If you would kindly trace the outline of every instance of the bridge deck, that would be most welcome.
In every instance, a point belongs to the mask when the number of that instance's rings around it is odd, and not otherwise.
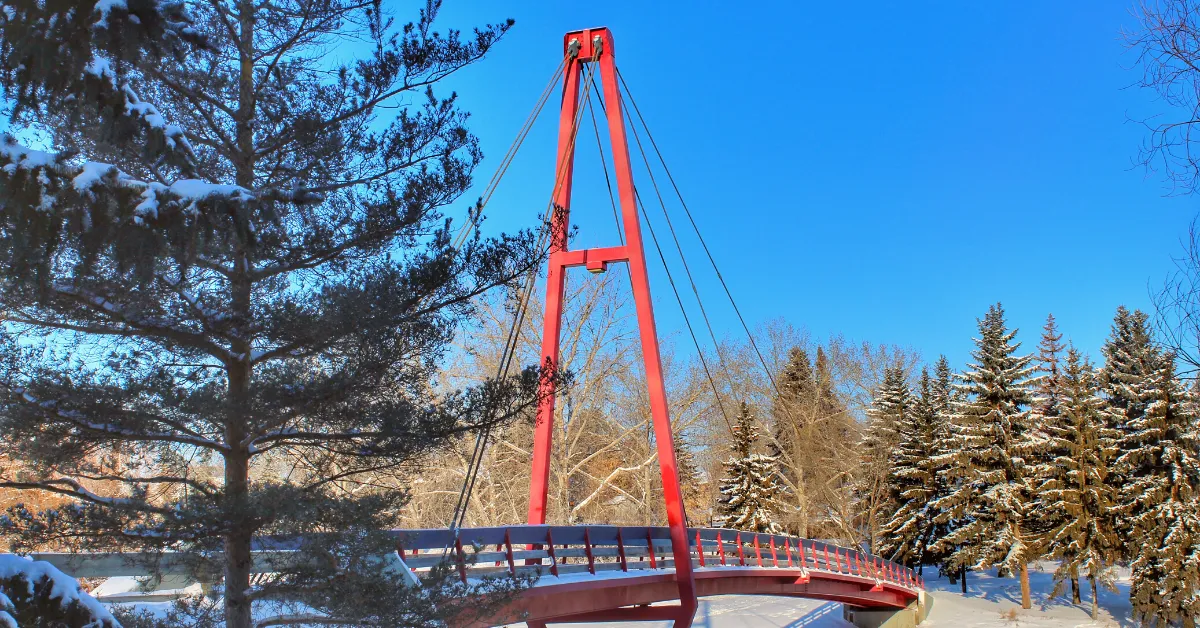
[[[547,623],[630,619],[673,618],[674,607],[645,607],[651,604],[679,599],[667,527],[567,526],[514,526],[462,529],[457,538],[448,530],[397,530],[400,552],[408,567],[419,573],[444,560],[453,561],[462,580],[506,573],[538,573],[539,581],[494,618],[471,625],[480,627],[522,621],[537,625]],[[866,608],[904,608],[920,595],[924,582],[909,569],[858,550],[785,535],[756,534],[731,530],[690,528],[688,534],[698,597],[729,594],[791,596],[835,601]]]

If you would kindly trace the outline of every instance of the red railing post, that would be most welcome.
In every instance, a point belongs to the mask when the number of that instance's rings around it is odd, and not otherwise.
[[[725,551],[723,545],[723,541],[719,530],[717,533],[718,555],[719,554],[721,565],[724,566],[726,565]]]
[[[740,531],[736,534],[736,543],[738,551],[739,566],[745,566],[745,560],[743,550],[743,546]]]
[[[617,533],[618,554],[622,572],[628,572],[628,567],[621,529],[618,526]]]
[[[647,527],[647,535],[648,553],[651,569],[657,569],[656,563],[656,559],[653,544],[653,539],[651,534],[651,530]],[[690,564],[690,557],[689,562]]]
[[[700,567],[705,567],[704,549],[703,551],[701,534],[698,529],[696,532],[696,540],[697,552],[699,559],[699,563]]]
[[[770,546],[771,555],[773,563],[773,567],[777,568],[779,567],[777,557],[776,550],[776,546],[773,534],[770,538],[769,548]]]
[[[514,556],[511,542],[510,531],[507,527],[505,530],[504,543],[507,560],[511,576],[516,577],[515,569]]]
[[[594,575],[596,572],[595,570],[594,559],[590,537],[589,529],[586,525],[584,528],[585,549],[585,553],[588,563],[588,572]]]
[[[758,533],[754,533],[753,546],[755,551],[757,566],[762,568],[762,559],[759,542],[759,537]]]
[[[465,557],[460,537],[456,536],[455,543],[456,559],[457,569],[459,573],[461,581],[465,584],[467,581],[465,566]]]
[[[824,547],[825,569],[828,571],[834,571],[830,567],[830,558],[828,550],[828,545],[825,545]]]
[[[792,568],[792,558],[790,544],[790,538],[785,537],[785,546],[784,550],[787,557],[787,564],[788,568]]]
[[[546,534],[547,544],[546,544],[548,555],[550,562],[551,573],[556,577],[558,576],[557,560],[554,548],[551,531],[548,526],[546,529]]]

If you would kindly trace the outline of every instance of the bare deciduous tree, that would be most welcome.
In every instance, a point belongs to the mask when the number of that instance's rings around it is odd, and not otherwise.
[[[1135,12],[1139,28],[1123,33],[1124,41],[1137,55],[1137,67],[1142,71],[1136,85],[1154,90],[1170,111],[1138,122],[1145,126],[1147,134],[1138,154],[1138,162],[1149,171],[1159,172],[1170,183],[1172,193],[1194,193],[1200,185],[1200,137],[1197,133],[1200,123],[1200,4],[1193,0],[1153,0],[1141,2]]]

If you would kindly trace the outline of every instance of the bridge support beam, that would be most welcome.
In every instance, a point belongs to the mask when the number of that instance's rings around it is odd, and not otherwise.
[[[858,628],[914,628],[924,622],[928,614],[929,604],[933,601],[925,592],[921,592],[918,598],[912,601],[906,609],[869,609],[844,606],[844,619]]]
[[[581,265],[593,272],[604,272],[609,262],[624,261],[628,264],[647,381],[649,402],[654,429],[680,605],[672,610],[675,628],[690,628],[697,605],[684,505],[678,478],[676,459],[640,224],[640,220],[615,62],[612,33],[604,27],[566,33],[563,46],[567,57],[559,132],[553,215],[550,221],[551,237],[541,361],[543,368],[558,369],[567,268]],[[580,92],[592,86],[598,72],[603,95],[625,242],[622,246],[568,252],[572,182],[575,143],[582,114]],[[538,411],[534,439],[528,520],[530,524],[545,524],[555,408],[554,381],[546,378]],[[593,63],[599,70],[583,80],[584,63]]]

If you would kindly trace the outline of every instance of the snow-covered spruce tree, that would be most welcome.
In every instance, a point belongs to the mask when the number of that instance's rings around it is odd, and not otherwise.
[[[404,490],[370,490],[363,474],[387,472],[473,429],[505,420],[536,403],[536,372],[455,392],[432,387],[442,357],[475,296],[520,276],[539,259],[533,234],[487,239],[473,236],[457,247],[441,211],[467,189],[482,154],[452,96],[435,96],[436,82],[483,57],[509,26],[487,26],[469,36],[432,30],[440,2],[425,2],[415,22],[396,27],[378,2],[287,0],[272,3],[175,0],[3,0],[0,15],[0,84],[13,110],[0,151],[0,452],[44,471],[38,478],[0,478],[0,486],[54,492],[73,499],[74,506],[41,513],[18,509],[4,522],[21,549],[48,543],[88,550],[178,550],[193,558],[197,576],[222,587],[226,628],[249,628],[254,611],[289,606],[372,625],[421,625],[488,605],[453,603],[466,593],[506,592],[510,585],[462,588],[447,578],[416,591],[372,558],[395,549],[383,533],[406,498]],[[268,534],[301,551],[251,584],[253,538]],[[88,488],[94,480],[121,487],[106,496]]]
[[[1129,437],[1137,430],[1133,426],[1141,422],[1153,396],[1153,390],[1147,379],[1159,363],[1161,356],[1152,341],[1147,322],[1147,314],[1137,310],[1131,312],[1122,305],[1115,314],[1111,334],[1101,349],[1106,361],[1100,372],[1100,387],[1107,404],[1106,416],[1107,427],[1117,432],[1117,458],[1137,448],[1136,440]],[[1139,514],[1127,507],[1117,518],[1118,532],[1122,538],[1125,558],[1130,559],[1139,542],[1133,536],[1133,519]],[[1131,480],[1121,465],[1114,465],[1108,480],[1120,498],[1120,490]]]
[[[1038,446],[1028,452],[1027,461],[1035,476],[1056,472],[1054,462],[1058,457],[1071,455],[1065,440],[1051,438],[1051,434],[1059,420],[1061,387],[1060,362],[1065,348],[1062,342],[1062,336],[1053,315],[1049,314],[1045,323],[1035,359],[1037,376],[1033,383],[1034,399],[1031,409],[1032,429]],[[1045,493],[1035,492],[1033,511],[1036,515],[1028,523],[1027,530],[1039,538],[1045,539],[1051,531],[1063,525],[1064,521],[1055,518],[1067,516],[1063,509],[1045,508],[1043,501]],[[1070,577],[1072,600],[1077,604],[1081,602],[1077,573]]]
[[[891,456],[887,484],[890,501],[897,505],[895,513],[881,528],[879,552],[883,555],[917,569],[926,564],[926,551],[935,533],[934,516],[930,504],[938,496],[937,447],[944,442],[945,414],[940,412],[935,383],[926,369],[922,369],[917,392],[911,408],[902,418],[897,426],[899,441]]]
[[[787,457],[797,445],[805,439],[806,428],[811,421],[809,415],[814,413],[811,406],[816,394],[817,388],[808,354],[802,347],[793,347],[788,354],[788,359],[777,379],[779,390],[772,409],[773,423],[773,438],[769,448],[774,455]]]
[[[862,460],[857,492],[871,552],[879,552],[882,526],[889,521],[897,506],[888,486],[892,454],[900,440],[899,426],[908,419],[913,403],[904,369],[900,364],[885,368],[882,381],[874,392],[870,406],[866,411],[868,422],[860,444]]]
[[[41,627],[118,628],[116,620],[103,605],[83,591],[75,580],[48,563],[13,555],[0,555],[0,625],[6,628]]]
[[[1112,465],[1126,480],[1117,493],[1117,511],[1129,526],[1134,542],[1130,594],[1135,618],[1150,624],[1195,626],[1200,614],[1200,514],[1200,448],[1195,401],[1176,377],[1173,355],[1162,355],[1154,368],[1145,374],[1146,406],[1144,414],[1124,426],[1119,456]]]
[[[764,533],[779,533],[780,529],[773,519],[779,507],[778,498],[780,491],[777,478],[777,457],[755,452],[759,434],[756,420],[747,403],[742,401],[731,445],[731,456],[724,464],[727,477],[721,479],[720,488],[719,510],[723,518],[722,527]]]
[[[689,511],[696,511],[704,497],[701,473],[690,443],[681,435],[676,435],[674,445],[678,476],[682,493]]]
[[[1065,347],[1062,343],[1062,336],[1055,319],[1051,313],[1047,318],[1039,344],[1036,360],[1039,376],[1034,387],[1034,399],[1033,408],[1037,417],[1046,417],[1053,416],[1057,410],[1059,397],[1059,362]]]
[[[943,511],[940,507],[948,507],[950,501],[945,499],[954,491],[959,482],[953,478],[949,470],[955,464],[954,457],[949,455],[957,447],[956,434],[951,426],[954,419],[952,403],[958,396],[954,386],[954,375],[947,358],[942,354],[934,365],[934,374],[931,379],[931,404],[940,426],[936,439],[931,448],[935,453],[931,461],[935,476],[935,492],[930,498],[929,514],[932,520],[932,529],[929,540],[924,549],[925,564],[938,565],[939,571],[950,577],[953,584],[962,570],[948,561],[956,547],[940,542],[962,523],[951,510]]]
[[[1090,363],[1072,347],[1067,352],[1065,365],[1056,375],[1058,379],[1056,405],[1052,420],[1043,425],[1053,457],[1037,467],[1036,480],[1040,521],[1053,523],[1044,533],[1046,554],[1060,561],[1055,577],[1057,593],[1070,581],[1075,603],[1079,603],[1077,584],[1080,573],[1086,573],[1091,585],[1093,620],[1098,616],[1097,587],[1102,584],[1115,591],[1111,569],[1120,548],[1113,516],[1114,495],[1107,476],[1115,451],[1115,439],[1104,418],[1104,401],[1099,395],[1097,376]]]
[[[1014,341],[1016,330],[1007,330],[1002,306],[996,303],[979,323],[980,332],[968,371],[960,376],[963,399],[954,404],[953,449],[943,454],[947,479],[954,484],[951,493],[937,502],[934,507],[960,520],[962,524],[938,542],[944,548],[954,548],[948,562],[954,567],[970,569],[997,567],[1001,573],[1020,573],[1023,608],[1031,608],[1027,563],[1033,558],[1034,547],[1027,526],[1032,502],[1029,472],[1024,457],[1031,445],[1030,414],[1028,408],[1033,399],[1029,386],[1032,356],[1015,356],[1020,344]]]

